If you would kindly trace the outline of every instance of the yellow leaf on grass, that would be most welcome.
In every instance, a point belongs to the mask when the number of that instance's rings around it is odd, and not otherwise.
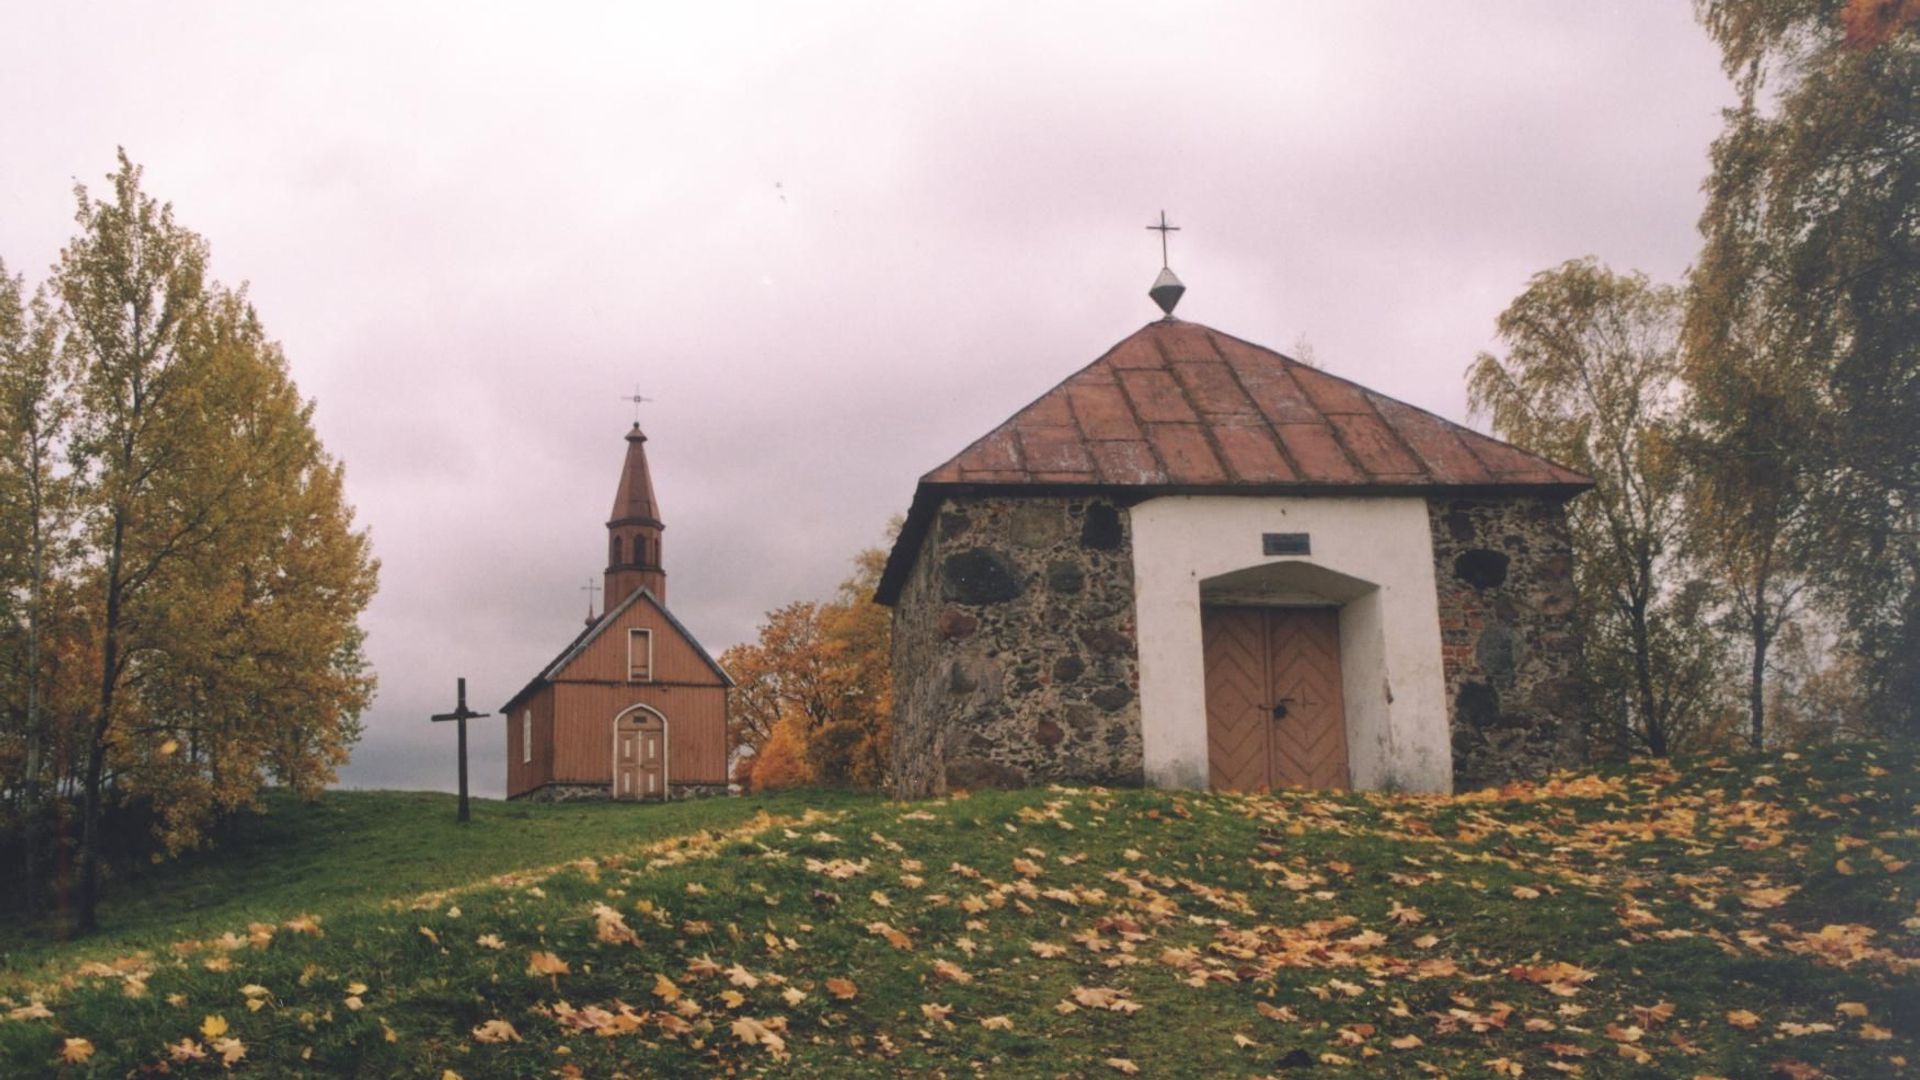
[[[178,1043],[170,1044],[167,1048],[169,1057],[172,1062],[183,1064],[204,1059],[206,1055],[205,1049],[196,1041],[190,1038],[183,1038]]]
[[[1129,1059],[1114,1057],[1105,1059],[1104,1064],[1125,1075],[1134,1075],[1140,1072],[1138,1065]]]
[[[656,974],[656,979],[653,989],[654,995],[670,1003],[680,998],[682,993],[680,989],[670,978],[663,974]]]
[[[1526,886],[1515,886],[1511,891],[1512,896],[1517,899],[1526,900],[1531,900],[1538,899],[1541,894],[1539,890]]]
[[[1249,1048],[1256,1047],[1260,1045],[1257,1041],[1241,1033],[1235,1033],[1232,1037],[1236,1046],[1244,1049]]]
[[[855,983],[847,978],[827,978],[823,984],[830,995],[839,1000],[850,1000],[856,996],[858,991]]]
[[[511,1042],[519,1042],[521,1038],[512,1024],[504,1019],[492,1019],[474,1027],[472,1031],[472,1036],[476,1042],[492,1044]]]
[[[64,1039],[60,1056],[63,1061],[70,1064],[80,1064],[86,1062],[95,1052],[95,1048],[91,1042],[84,1038],[73,1037]]]
[[[440,943],[437,933],[429,927],[421,926],[417,928],[421,935],[436,945]]]
[[[226,1034],[229,1029],[229,1024],[222,1016],[214,1015],[207,1015],[199,1029],[204,1037],[210,1039],[216,1038]]]
[[[953,1010],[952,1006],[933,1003],[923,1003],[918,1007],[925,1018],[936,1023],[945,1022]]]
[[[933,962],[932,969],[934,974],[941,979],[958,983],[970,983],[974,977],[956,965],[943,959],[937,959]]]
[[[1406,1050],[1418,1048],[1424,1045],[1423,1041],[1416,1035],[1409,1034],[1390,1040],[1389,1045],[1395,1050]]]
[[[530,959],[527,971],[529,975],[556,976],[562,974],[570,974],[570,966],[551,952],[535,951],[530,954]]]
[[[1854,1018],[1864,1018],[1869,1015],[1868,1009],[1863,1003],[1853,1002],[1845,1002],[1838,1005],[1836,1011],[1841,1015]]]
[[[220,1055],[224,1067],[231,1068],[247,1055],[247,1047],[239,1038],[220,1038],[212,1040],[211,1047],[214,1052]]]
[[[1726,1013],[1725,1017],[1727,1024],[1743,1030],[1753,1030],[1760,1024],[1760,1017],[1747,1010],[1731,1010]]]
[[[500,951],[506,948],[504,941],[495,934],[490,933],[481,935],[476,938],[476,945],[491,950]]]
[[[746,998],[740,991],[731,989],[721,990],[719,995],[724,1007],[728,1009],[737,1009],[744,1005]]]
[[[733,1021],[730,1026],[732,1033],[744,1043],[762,1045],[777,1055],[785,1051],[785,1040],[767,1025],[751,1017],[742,1017]]]
[[[1890,1040],[1893,1036],[1892,1030],[1869,1023],[1863,1023],[1857,1033],[1861,1039],[1869,1041],[1883,1041]]]
[[[981,1018],[980,1025],[983,1029],[1010,1031],[1014,1027],[1010,1017],[1003,1015]]]

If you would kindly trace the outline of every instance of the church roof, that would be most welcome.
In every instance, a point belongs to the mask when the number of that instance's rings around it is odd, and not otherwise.
[[[721,679],[724,686],[731,688],[736,684],[693,635],[649,589],[641,588],[634,591],[623,601],[607,611],[597,620],[587,626],[537,675],[498,710],[504,715],[545,685],[556,681],[565,668],[608,628],[616,624],[622,614],[643,598],[653,605],[702,661]]]
[[[1301,494],[1522,493],[1566,497],[1592,486],[1589,478],[1544,458],[1262,347],[1205,326],[1169,318],[1149,323],[923,477],[879,588],[882,603],[897,597],[932,512],[947,494],[1113,492],[1141,498],[1162,494]]]
[[[659,525],[659,516],[644,447],[647,438],[636,422],[625,437],[628,445],[621,475],[609,522],[637,522]]]

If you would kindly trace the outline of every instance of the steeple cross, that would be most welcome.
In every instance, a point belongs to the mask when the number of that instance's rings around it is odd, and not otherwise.
[[[1163,209],[1160,215],[1160,222],[1156,224],[1151,224],[1145,228],[1161,232],[1161,236],[1163,252],[1163,268],[1168,267],[1167,233],[1180,230],[1180,227],[1172,226],[1167,223],[1166,216]]]
[[[602,585],[589,578],[586,584],[581,587],[582,591],[589,591],[589,612],[593,608],[597,593],[603,590]]]
[[[621,400],[632,402],[635,406],[634,423],[637,428],[639,424],[640,414],[640,405],[654,401],[655,399],[643,396],[637,383],[634,392],[631,396],[623,396]]]

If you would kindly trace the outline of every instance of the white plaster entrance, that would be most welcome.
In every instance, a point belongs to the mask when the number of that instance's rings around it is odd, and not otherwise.
[[[1155,786],[1203,788],[1210,784],[1203,607],[1334,607],[1338,613],[1339,661],[1349,773],[1355,788],[1450,791],[1452,774],[1430,528],[1425,500],[1417,497],[1290,497],[1174,496],[1148,500],[1131,508],[1144,770]],[[1262,539],[1266,533],[1306,534],[1311,548],[1308,555],[1263,556]]]

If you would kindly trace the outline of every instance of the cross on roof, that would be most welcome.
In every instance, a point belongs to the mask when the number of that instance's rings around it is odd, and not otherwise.
[[[632,402],[635,406],[635,416],[634,423],[637,428],[639,421],[639,408],[641,404],[655,401],[641,394],[637,383],[634,393],[628,396],[622,396],[621,400]]]
[[[1167,224],[1166,216],[1164,210],[1160,214],[1160,222],[1156,224],[1151,224],[1145,228],[1161,232],[1161,236],[1163,252],[1163,268],[1168,267],[1167,233],[1171,231],[1179,231],[1180,227]]]

